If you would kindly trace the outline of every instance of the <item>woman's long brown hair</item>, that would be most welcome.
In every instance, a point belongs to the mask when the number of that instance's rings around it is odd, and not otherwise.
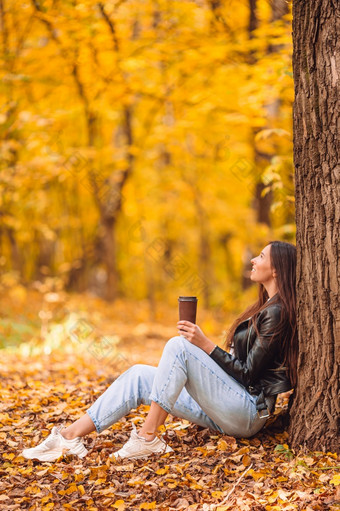
[[[296,248],[293,244],[281,241],[272,241],[268,243],[271,247],[270,254],[271,265],[276,271],[277,293],[270,302],[270,305],[277,302],[281,303],[281,317],[278,325],[272,333],[272,336],[282,335],[281,347],[281,351],[284,364],[287,368],[292,387],[296,387],[297,377],[297,367],[298,345],[296,319]],[[263,285],[259,283],[259,289],[258,300],[244,311],[236,320],[232,325],[227,334],[226,341],[226,346],[230,347],[233,342],[233,336],[238,325],[243,321],[251,317],[251,321],[249,323],[253,325],[258,335],[258,329],[256,325],[256,321],[258,313],[267,307],[268,293]]]

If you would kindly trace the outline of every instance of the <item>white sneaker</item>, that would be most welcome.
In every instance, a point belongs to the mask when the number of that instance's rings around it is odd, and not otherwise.
[[[51,434],[40,444],[36,447],[23,450],[22,456],[28,459],[37,459],[41,461],[54,461],[64,454],[74,454],[81,458],[83,458],[88,452],[83,443],[80,437],[70,440],[65,439],[60,432],[62,428],[53,427]]]
[[[136,427],[133,423],[133,430],[131,433],[130,438],[121,449],[114,453],[109,456],[118,459],[128,458],[135,459],[144,458],[153,454],[164,454],[169,452],[173,452],[173,449],[165,443],[165,441],[157,437],[155,437],[152,441],[148,441],[142,437],[138,436]]]

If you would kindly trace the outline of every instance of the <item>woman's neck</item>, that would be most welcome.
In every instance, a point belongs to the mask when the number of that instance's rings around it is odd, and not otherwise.
[[[275,281],[271,281],[269,284],[264,286],[266,290],[268,295],[268,299],[270,299],[276,295],[278,291],[277,286]]]

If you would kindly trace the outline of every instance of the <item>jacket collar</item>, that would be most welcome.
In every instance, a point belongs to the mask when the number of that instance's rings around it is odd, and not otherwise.
[[[238,326],[242,325],[247,322],[253,317],[251,316],[248,318],[247,318],[240,323],[237,327],[235,331],[236,333],[236,330],[240,327]],[[277,295],[277,292],[276,294],[272,296],[272,297],[268,299],[266,303],[268,303],[272,301]]]

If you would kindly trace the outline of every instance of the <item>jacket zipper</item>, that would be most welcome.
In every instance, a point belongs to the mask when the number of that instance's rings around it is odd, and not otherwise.
[[[254,325],[250,325],[248,334],[247,339],[247,357],[249,353],[249,350],[250,336],[253,326]]]

